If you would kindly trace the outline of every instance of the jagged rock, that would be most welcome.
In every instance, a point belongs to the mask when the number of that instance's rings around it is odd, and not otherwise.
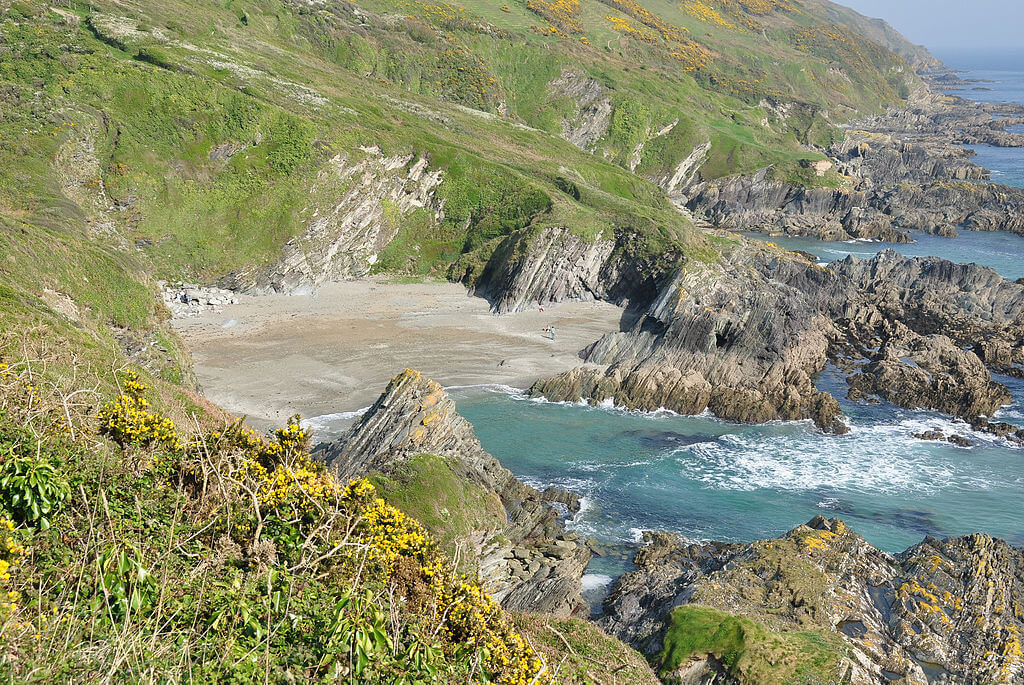
[[[846,189],[816,188],[809,189],[770,179],[767,168],[750,175],[699,183],[688,190],[687,208],[712,225],[796,236],[812,236],[823,240],[878,239],[893,242],[906,242],[910,239],[905,233],[893,227],[893,220],[871,206],[866,192]]]
[[[594,241],[577,236],[566,228],[550,227],[539,231],[529,228],[512,234],[497,247],[474,285],[476,293],[490,299],[494,312],[503,314],[522,311],[536,305],[569,300],[589,300],[602,299],[623,305],[644,304],[654,297],[661,282],[682,258],[671,252],[654,257],[635,245],[636,235],[626,230],[614,236],[598,236]]]
[[[986,105],[943,96],[934,96],[924,91],[908,109],[894,109],[882,115],[849,124],[846,137],[827,151],[846,184],[838,188],[805,188],[769,179],[769,169],[725,179],[703,180],[695,177],[686,191],[688,209],[711,225],[832,240],[868,238],[905,243],[909,238],[902,229],[912,228],[945,236],[956,236],[959,225],[970,230],[1008,230],[1024,235],[1024,190],[988,183],[990,172],[970,162],[970,153],[959,146],[969,144],[1024,145],[1024,136],[1005,132],[1005,128],[1020,117],[1019,105]]]
[[[177,283],[171,284],[160,282],[163,302],[171,314],[172,318],[196,317],[207,311],[221,311],[224,306],[238,304],[238,296],[232,291],[214,287],[205,287],[194,284]]]
[[[639,552],[637,569],[620,577],[605,601],[601,627],[651,656],[660,652],[669,611],[682,604],[699,604],[757,621],[775,631],[803,631],[814,629],[842,636],[849,649],[844,668],[852,683],[876,685],[895,681],[924,685],[930,682],[971,683],[1016,683],[1024,674],[1019,632],[1024,628],[1024,552],[982,534],[940,541],[931,537],[895,558],[871,546],[838,520],[818,517],[781,538],[742,545],[689,545],[665,535],[656,541],[657,553]]]
[[[558,401],[608,402],[649,412],[663,407],[687,415],[709,410],[724,419],[746,422],[811,419],[824,430],[843,433],[846,429],[838,402],[830,394],[818,392],[811,378],[831,360],[857,371],[849,380],[851,399],[880,397],[905,407],[934,409],[969,420],[993,413],[1012,399],[1004,385],[993,381],[982,360],[965,346],[968,339],[1002,339],[1018,353],[985,353],[1014,362],[1019,352],[1021,288],[980,267],[960,267],[941,260],[906,260],[889,252],[863,262],[851,259],[826,269],[797,254],[747,241],[724,255],[721,265],[689,265],[679,272],[628,330],[604,336],[580,354],[590,364],[534,384],[529,393]],[[963,339],[955,341],[934,333],[936,319],[949,321]]]
[[[1005,386],[993,381],[983,363],[972,353],[966,353],[945,336],[914,336],[909,344],[902,344],[901,337],[895,337],[884,345],[874,360],[861,371],[847,379],[851,388],[865,395],[876,395],[902,407],[935,410],[958,417],[972,418],[981,415],[990,416],[1004,405],[1012,402],[1012,396]]]
[[[902,322],[920,334],[944,334],[962,348],[971,348],[987,366],[1003,373],[1013,373],[1015,365],[1024,363],[1024,285],[1006,280],[992,269],[974,264],[957,264],[937,258],[908,258],[888,250],[867,261],[850,257],[834,264],[832,268],[869,294],[885,316]]]
[[[439,384],[410,369],[393,378],[380,398],[340,440],[320,446],[313,452],[342,479],[393,470],[404,461],[423,453],[452,458],[463,478],[499,496],[506,511],[507,523],[500,531],[480,531],[477,536],[481,579],[486,589],[509,610],[565,616],[587,612],[581,596],[581,578],[591,555],[586,545],[566,535],[558,514],[549,501],[573,503],[572,494],[555,490],[544,495],[518,480],[481,446],[470,424],[456,412],[454,402]],[[504,543],[485,550],[482,541],[495,539],[495,532]],[[531,566],[531,559],[537,559],[537,566]]]
[[[961,447],[972,447],[973,443],[968,439],[959,435],[955,434],[948,437],[947,441],[952,444]]]
[[[256,294],[272,292],[294,293],[313,289],[318,284],[367,274],[381,252],[396,236],[400,222],[385,217],[385,209],[404,215],[418,208],[432,206],[435,191],[442,181],[442,171],[429,171],[427,158],[410,155],[385,156],[377,147],[362,148],[364,159],[354,160],[345,155],[335,156],[317,178],[311,217],[303,234],[288,241],[283,248],[280,260],[271,266],[249,268],[229,274],[221,280],[222,284],[233,290]],[[437,207],[434,212],[439,216],[441,208]]]
[[[722,418],[747,422],[762,422],[777,419],[813,419],[820,427],[842,433],[845,429],[837,402],[830,395],[818,393],[810,376],[826,367],[829,346],[836,333],[831,321],[821,312],[844,285],[832,272],[803,261],[763,252],[764,248],[749,245],[730,254],[723,265],[695,265],[680,272],[629,331],[607,335],[582,353],[585,361],[610,367],[584,367],[534,385],[529,392],[556,400],[609,401],[635,409],[654,410],[662,407],[690,415],[709,409]]]

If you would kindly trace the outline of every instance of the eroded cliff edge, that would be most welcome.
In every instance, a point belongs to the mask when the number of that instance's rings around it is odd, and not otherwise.
[[[931,409],[971,421],[990,416],[1013,399],[1005,387],[993,379],[987,365],[1002,373],[1020,373],[1020,350],[1024,337],[1024,287],[984,267],[955,265],[938,259],[908,259],[887,251],[866,262],[850,259],[828,267],[768,244],[743,241],[725,251],[720,265],[688,265],[680,270],[628,329],[607,335],[580,353],[588,365],[534,384],[530,393],[559,401],[610,401],[632,409],[651,410],[663,407],[688,415],[709,410],[721,418],[743,422],[812,419],[822,429],[840,433],[847,430],[836,398],[817,389],[812,377],[831,363],[847,374],[853,400],[876,396],[907,408]]]
[[[580,581],[591,554],[577,533],[565,530],[564,521],[578,506],[578,497],[553,488],[543,493],[521,482],[481,447],[470,423],[457,413],[454,402],[439,384],[412,370],[406,370],[394,378],[371,409],[338,441],[320,446],[316,453],[341,479],[378,474],[400,476],[401,469],[423,454],[441,458],[460,482],[469,484],[474,492],[497,501],[497,515],[482,518],[465,536],[463,554],[474,560],[484,588],[507,609],[564,617],[589,613],[580,595],[582,588]]]

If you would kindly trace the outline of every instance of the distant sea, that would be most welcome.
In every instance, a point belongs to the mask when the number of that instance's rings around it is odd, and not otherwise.
[[[1008,279],[1024,278],[1024,238],[1007,232],[981,232],[961,231],[961,237],[953,240],[911,230],[915,243],[898,245],[875,241],[826,242],[797,238],[772,238],[773,242],[792,250],[803,250],[816,255],[824,261],[832,261],[850,254],[860,258],[870,257],[883,249],[892,249],[910,256],[936,256],[960,263],[974,262],[992,267]],[[944,92],[979,102],[1024,104],[1024,52],[978,52],[943,50],[935,54],[964,79],[978,82],[950,89]],[[992,172],[991,182],[1024,188],[1024,148],[1003,148],[984,145],[969,147],[978,154],[971,160]],[[1024,124],[1006,130],[1024,134]]]

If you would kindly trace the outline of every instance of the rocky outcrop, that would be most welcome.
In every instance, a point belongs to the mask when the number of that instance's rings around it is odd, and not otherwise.
[[[825,150],[844,182],[839,188],[809,188],[771,179],[768,168],[749,175],[702,181],[698,177],[685,192],[687,210],[716,226],[830,240],[873,239],[905,243],[908,228],[953,237],[959,228],[970,230],[1005,230],[1024,235],[1024,190],[989,183],[990,172],[970,162],[971,153],[960,146],[980,143],[1018,146],[1024,144],[1024,137],[1004,130],[1020,117],[1020,106],[978,104],[923,92],[912,106],[850,124],[844,140]]]
[[[688,192],[687,209],[714,226],[796,236],[812,236],[823,240],[878,239],[893,242],[905,242],[909,240],[905,233],[895,228],[891,219],[871,206],[871,198],[867,192],[848,188],[806,188],[770,179],[770,170],[766,168],[754,174],[696,184]]]
[[[982,361],[975,354],[966,354],[946,336],[920,336],[897,330],[874,356],[873,360],[848,379],[852,397],[877,396],[897,405],[909,408],[933,410],[963,418],[990,416],[1014,399],[1006,387],[992,380]]]
[[[655,255],[638,243],[638,235],[626,229],[613,236],[600,235],[593,239],[578,236],[566,228],[548,227],[542,229],[528,228],[514,233],[505,239],[492,254],[475,285],[475,292],[490,300],[494,311],[501,314],[522,311],[536,305],[572,300],[606,300],[625,306],[643,306],[654,297],[666,275],[683,257],[672,252]]]
[[[653,657],[662,650],[669,613],[677,606],[690,604],[706,606],[755,621],[779,632],[817,630],[842,637],[847,648],[842,656],[846,682],[869,685],[899,682],[916,685],[940,682],[968,684],[1020,682],[1024,675],[1024,655],[1020,643],[1024,622],[1024,551],[982,534],[945,540],[929,538],[895,558],[873,547],[839,521],[819,517],[777,539],[738,545],[719,543],[689,544],[666,534],[646,537],[650,545],[636,554],[636,569],[617,580],[605,602],[601,624],[607,631]]]
[[[585,151],[593,151],[597,144],[609,131],[612,119],[613,106],[607,89],[595,79],[578,70],[564,69],[559,77],[549,83],[548,88],[552,97],[570,98],[576,105],[574,116],[561,122],[561,137]]]
[[[529,392],[556,400],[576,400],[583,398],[646,410],[665,408],[684,414],[696,414],[708,409],[725,419],[756,423],[779,419],[814,419],[819,426],[838,432],[845,430],[837,402],[830,395],[819,393],[810,377],[827,365],[827,351],[836,333],[831,321],[822,312],[830,299],[838,297],[842,283],[832,272],[796,259],[761,259],[754,245],[729,254],[724,265],[691,265],[683,268],[629,331],[607,335],[582,353],[585,360],[600,367],[582,368],[536,384]]]
[[[927,300],[915,302],[921,289],[933,288],[951,317],[978,324],[969,330],[980,335],[1005,317],[1016,317],[1016,303],[1001,302],[1020,287],[995,277],[988,292],[977,286],[993,275],[988,270],[960,278],[962,271],[938,259],[925,277],[905,263],[912,274],[901,280],[888,278],[902,272],[889,264],[894,255],[886,252],[862,266],[848,260],[833,269],[821,267],[801,256],[772,246],[746,242],[727,253],[719,265],[688,264],[661,291],[658,296],[629,329],[605,336],[580,354],[590,365],[536,383],[529,392],[558,401],[610,402],[633,409],[650,410],[665,408],[688,415],[709,410],[721,418],[742,422],[811,419],[824,430],[843,433],[846,429],[837,400],[816,388],[812,378],[831,361],[850,374],[851,397],[878,396],[905,407],[934,409],[968,420],[990,415],[1011,400],[1005,386],[993,381],[980,356],[933,330],[927,311]]]
[[[1021,368],[1024,364],[1024,285],[1004,279],[992,269],[974,264],[957,264],[937,258],[908,258],[891,251],[884,251],[871,260],[859,260],[851,257],[833,264],[832,268],[872,297],[872,301],[887,318],[900,321],[920,334],[943,334],[962,348],[971,348],[988,367],[1005,374],[1021,375]]]
[[[256,294],[273,292],[292,293],[311,290],[319,284],[369,273],[379,254],[393,239],[399,229],[399,219],[416,209],[432,206],[434,194],[442,179],[442,171],[429,171],[427,158],[410,155],[385,156],[377,147],[361,148],[364,158],[356,160],[344,154],[336,156],[320,174],[312,191],[314,200],[304,233],[288,241],[283,247],[280,259],[272,265],[251,268],[229,274],[220,281],[222,285],[232,290]]]
[[[518,480],[481,446],[469,422],[456,412],[454,402],[440,385],[409,369],[394,378],[374,405],[340,440],[318,447],[315,453],[342,479],[376,473],[386,473],[414,455],[429,454],[451,458],[462,478],[500,497],[508,519],[500,529],[476,531],[472,536],[480,562],[480,575],[485,588],[508,609],[563,617],[586,612],[581,596],[581,579],[591,554],[579,536],[564,529],[562,513],[572,498],[567,492],[554,490],[542,493]]]

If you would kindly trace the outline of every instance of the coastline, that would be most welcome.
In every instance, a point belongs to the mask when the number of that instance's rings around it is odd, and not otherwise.
[[[307,418],[357,411],[371,404],[395,374],[408,367],[417,369],[446,386],[500,384],[525,388],[541,377],[566,371],[580,364],[577,353],[605,333],[619,330],[623,309],[604,302],[569,302],[511,315],[493,316],[485,299],[471,295],[463,285],[429,281],[411,283],[376,277],[322,285],[314,295],[239,296],[239,304],[171,322],[194,357],[194,370],[207,398],[235,414],[247,416],[249,423],[260,430],[274,426],[296,412]],[[553,324],[555,341],[542,331]]]

